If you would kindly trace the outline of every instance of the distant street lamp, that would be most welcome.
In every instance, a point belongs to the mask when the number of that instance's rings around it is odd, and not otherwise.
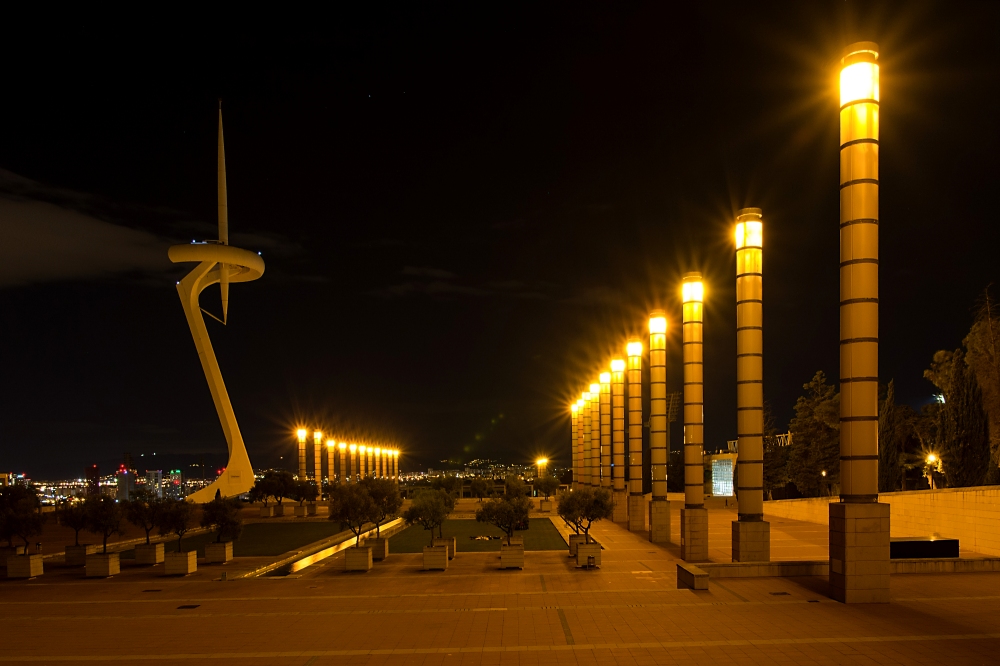
[[[328,490],[332,490],[335,478],[334,469],[335,471],[335,462],[336,442],[333,438],[326,441],[327,451],[327,482]]]
[[[628,517],[628,503],[625,485],[625,409],[624,378],[626,363],[621,359],[612,359],[611,364],[611,428],[612,432],[611,453],[611,464],[614,514],[613,521],[621,523],[627,523]]]
[[[683,560],[702,562],[708,560],[708,520],[707,511],[704,507],[704,369],[703,365],[704,325],[704,285],[701,273],[694,272],[685,274],[682,284],[682,354],[684,379],[683,405],[685,505],[681,512],[681,554]]]
[[[642,356],[643,350],[641,341],[637,339],[630,339],[627,344],[628,418],[627,422],[628,434],[629,482],[628,510],[629,530],[648,531],[646,504],[643,492],[643,449],[642,370]]]
[[[655,543],[666,543],[670,541],[671,521],[670,507],[667,494],[668,420],[667,408],[666,369],[666,334],[669,327],[664,310],[655,310],[650,313],[648,325],[649,331],[650,396],[649,439],[651,469],[652,499],[650,506],[650,540]]]
[[[313,432],[314,438],[314,457],[315,481],[317,485],[321,484],[322,474],[322,447],[323,433],[319,429]]]
[[[738,502],[738,520],[732,524],[732,560],[738,562],[770,561],[769,524],[763,517],[763,427],[762,260],[763,231],[762,212],[760,208],[745,208],[738,211],[735,228],[736,270],[736,302],[737,468],[735,477]]]
[[[393,450],[393,474],[395,483],[398,485],[399,481],[399,469],[398,464],[399,450]]]
[[[345,442],[340,442],[338,446],[340,453],[340,474],[338,478],[339,483],[345,483],[349,481],[349,472],[347,472],[346,459],[346,452],[347,446]]]
[[[297,434],[299,446],[298,451],[298,478],[303,481],[306,477],[306,442],[308,431],[303,428],[297,429]]]

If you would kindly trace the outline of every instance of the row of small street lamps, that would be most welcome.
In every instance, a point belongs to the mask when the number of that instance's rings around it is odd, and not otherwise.
[[[317,483],[321,483],[323,477],[323,459],[326,458],[326,477],[329,483],[357,483],[360,479],[371,477],[391,479],[398,483],[399,476],[398,461],[400,450],[386,447],[344,442],[338,442],[333,438],[324,438],[323,430],[313,430],[314,452],[314,473],[312,477]],[[296,433],[298,441],[298,479],[309,479],[307,464],[307,442],[309,438],[309,430],[305,428],[297,428]],[[339,450],[339,466],[335,463]],[[325,443],[326,456],[322,455]],[[339,475],[335,472],[339,467]]]

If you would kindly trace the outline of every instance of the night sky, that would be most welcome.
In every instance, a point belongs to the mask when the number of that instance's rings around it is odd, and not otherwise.
[[[765,223],[765,396],[783,428],[805,381],[818,369],[836,379],[838,352],[838,60],[844,44],[868,39],[881,45],[881,377],[896,380],[898,399],[918,407],[935,389],[921,376],[935,350],[957,347],[970,326],[973,302],[986,285],[1000,279],[997,260],[1000,90],[1000,4],[996,3],[834,3],[501,3],[345,10],[340,2],[315,15],[232,17],[194,13],[142,17],[40,16],[5,31],[0,139],[0,468],[43,478],[77,475],[91,462],[109,471],[130,450],[140,467],[161,468],[207,456],[210,466],[224,463],[224,439],[173,283],[194,266],[172,267],[165,255],[170,244],[216,237],[216,106],[223,99],[232,244],[262,252],[268,268],[261,280],[231,287],[228,327],[207,322],[252,461],[257,466],[291,465],[292,428],[300,422],[349,438],[394,441],[403,451],[403,470],[484,456],[520,463],[541,454],[569,463],[569,403],[629,334],[644,334],[648,310],[663,306],[671,319],[669,384],[679,391],[679,276],[690,269],[706,273],[706,447],[716,448],[735,436],[735,321],[733,215],[745,205],[763,208]],[[219,313],[217,286],[202,294],[203,308]]]

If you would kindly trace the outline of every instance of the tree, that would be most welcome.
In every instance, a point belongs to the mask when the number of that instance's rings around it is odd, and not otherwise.
[[[471,481],[470,490],[472,495],[478,498],[481,503],[483,498],[489,494],[491,489],[491,483],[489,483],[484,479],[480,477],[476,477]]]
[[[32,537],[41,534],[44,518],[39,511],[40,503],[34,486],[15,485],[0,489],[0,538],[7,539],[9,547],[13,547],[13,538],[20,538],[24,541],[26,553]]]
[[[546,476],[535,480],[534,485],[535,491],[547,499],[559,488],[560,481],[554,477],[550,476]]]
[[[402,506],[403,500],[394,481],[386,478],[376,478],[372,477],[362,481],[372,500],[372,511],[368,521],[376,525],[376,538],[380,538],[380,526],[388,520],[396,516]]]
[[[455,476],[443,476],[433,479],[431,485],[432,489],[443,490],[455,496],[460,496],[463,488],[463,480]]]
[[[125,514],[128,521],[134,525],[143,529],[146,535],[146,545],[150,544],[150,533],[157,523],[157,516],[162,507],[162,501],[154,495],[152,491],[147,488],[139,488],[134,492],[132,497],[125,505]]]
[[[766,499],[772,499],[774,490],[784,488],[788,482],[788,469],[789,445],[781,446],[777,437],[778,432],[774,424],[774,419],[769,402],[765,400],[763,407],[763,491]]]
[[[371,517],[375,510],[374,504],[368,489],[364,484],[358,483],[354,484],[343,484],[336,486],[331,494],[329,510],[329,520],[339,521],[342,527],[347,527],[356,536],[356,547],[360,547],[360,536],[365,525],[371,522]]]
[[[986,477],[991,463],[988,420],[983,405],[982,393],[975,372],[966,365],[963,352],[957,350],[953,356],[952,379],[952,392],[946,396],[943,424],[943,447],[941,458],[948,484],[952,487],[964,487],[981,485]]]
[[[266,508],[272,496],[272,494],[268,486],[269,484],[265,478],[256,479],[256,480],[252,488],[248,493],[248,500],[252,503],[260,502]]]
[[[66,499],[62,501],[57,505],[56,512],[56,517],[59,523],[74,530],[75,534],[74,541],[74,546],[79,546],[79,532],[87,527],[87,513],[83,502]]]
[[[430,532],[432,546],[434,529],[440,528],[450,512],[453,500],[447,492],[440,490],[426,490],[417,493],[408,509],[404,512],[403,517],[407,525],[418,524]]]
[[[531,490],[527,484],[526,484],[516,476],[508,476],[505,480],[505,485],[504,492],[506,496],[530,496]]]
[[[839,484],[840,463],[839,428],[839,405],[840,397],[833,386],[827,384],[825,374],[819,370],[808,384],[803,385],[806,393],[798,398],[795,407],[795,416],[788,427],[792,437],[789,455],[789,477],[803,496],[819,496],[825,494],[830,486]]]
[[[560,516],[574,527],[577,534],[582,532],[585,536],[588,543],[590,542],[589,532],[593,523],[600,520],[613,518],[613,502],[611,493],[607,490],[602,488],[582,488],[582,489],[561,495],[558,503],[557,510]]]
[[[291,473],[285,470],[270,470],[263,475],[266,480],[266,486],[270,494],[275,500],[280,507],[283,499],[292,497],[295,487],[295,479]]]
[[[315,484],[306,480],[295,480],[289,493],[289,497],[299,502],[300,507],[306,501],[311,502],[315,501],[318,495],[318,491]]]
[[[878,492],[890,492],[895,490],[897,481],[901,474],[901,459],[903,434],[902,430],[904,426],[898,409],[894,401],[894,381],[890,380],[886,390],[886,395],[879,412],[878,431]]]
[[[234,541],[238,539],[243,529],[243,522],[239,500],[235,498],[224,498],[220,497],[203,505],[200,523],[202,527],[215,529],[217,533],[217,543]]]
[[[514,530],[528,521],[532,504],[528,497],[521,495],[507,495],[502,498],[490,499],[480,508],[476,512],[476,521],[492,524],[502,530],[507,536],[508,546]]]
[[[192,504],[183,500],[165,500],[158,516],[157,526],[161,535],[176,534],[178,538],[177,552],[182,552],[181,545],[183,536],[190,528],[190,521],[193,516],[194,508]]]
[[[88,498],[85,503],[88,519],[88,530],[102,537],[103,553],[107,554],[107,546],[108,538],[114,535],[124,535],[122,524],[125,519],[125,508],[111,497],[102,495]]]
[[[987,482],[1000,483],[1000,473],[997,468],[1000,463],[1000,309],[991,294],[989,285],[983,292],[978,300],[974,322],[969,333],[963,341],[966,351],[966,364],[974,373],[982,394],[983,408],[987,416],[990,438],[991,458],[990,469],[986,476]]]

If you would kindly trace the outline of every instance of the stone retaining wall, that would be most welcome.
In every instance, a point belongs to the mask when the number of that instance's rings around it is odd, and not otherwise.
[[[892,537],[925,536],[937,533],[946,537],[959,538],[961,549],[987,555],[1000,556],[1000,486],[978,487],[880,493],[880,501],[890,504],[890,528]],[[829,523],[829,503],[838,498],[825,497],[764,502],[764,515],[771,518],[779,517],[823,524]]]

